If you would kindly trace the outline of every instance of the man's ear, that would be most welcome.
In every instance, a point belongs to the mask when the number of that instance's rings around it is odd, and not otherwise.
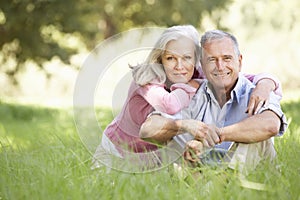
[[[242,55],[240,54],[238,59],[239,61],[239,71],[241,71],[242,65]]]

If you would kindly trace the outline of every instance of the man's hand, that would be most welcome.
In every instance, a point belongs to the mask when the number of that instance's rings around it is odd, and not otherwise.
[[[189,162],[189,163],[193,165],[198,163],[200,161],[199,157],[204,150],[204,146],[203,146],[202,142],[201,142],[197,140],[191,140],[186,143],[186,148],[184,154],[184,159]]]
[[[272,79],[261,79],[257,84],[255,88],[254,88],[250,98],[246,112],[249,116],[257,114],[260,109],[265,105],[266,106],[269,104],[268,99],[269,101],[270,92],[274,90],[275,89],[275,85]]]
[[[200,121],[191,119],[189,120],[181,120],[181,125],[180,125],[183,130],[183,131],[180,132],[187,132],[193,135],[195,140],[201,141],[205,147],[212,147],[221,142],[219,135],[220,135],[220,129],[214,125],[208,125]]]

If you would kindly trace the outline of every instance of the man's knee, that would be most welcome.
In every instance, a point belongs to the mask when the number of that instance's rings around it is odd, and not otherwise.
[[[242,172],[247,174],[248,173],[257,167],[258,164],[263,160],[267,160],[271,161],[276,157],[276,153],[272,139],[270,137],[270,139],[260,142],[256,143],[246,144],[239,143],[236,150],[233,155],[229,165],[230,168],[238,168],[238,170]]]

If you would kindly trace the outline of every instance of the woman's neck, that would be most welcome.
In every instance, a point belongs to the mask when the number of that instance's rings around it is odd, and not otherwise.
[[[167,89],[171,89],[170,88],[173,83],[167,79],[166,80],[165,84]]]

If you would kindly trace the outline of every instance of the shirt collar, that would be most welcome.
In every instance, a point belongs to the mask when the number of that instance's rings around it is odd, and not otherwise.
[[[241,98],[240,97],[244,95],[247,88],[248,87],[245,87],[247,81],[249,81],[248,79],[244,77],[244,76],[240,71],[238,78],[238,80],[234,88],[231,92],[231,98],[233,101],[237,101],[237,103],[241,103],[239,102]]]
[[[235,86],[231,92],[231,99],[227,101],[236,101],[238,104],[240,100],[240,98],[238,97],[242,96],[245,90],[245,86],[244,88],[243,86],[247,80],[242,74],[243,73],[239,73],[238,78],[238,80]],[[204,86],[205,84],[204,89],[206,93],[210,100],[213,96],[214,98],[214,95],[211,89],[211,87],[207,80],[206,79]]]

